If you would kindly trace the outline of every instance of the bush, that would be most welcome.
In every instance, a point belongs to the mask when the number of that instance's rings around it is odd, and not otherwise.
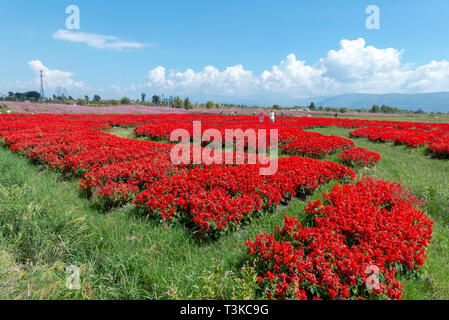
[[[8,106],[4,104],[0,104],[0,113],[2,114],[6,114],[9,110]]]
[[[182,104],[184,104],[184,108],[187,109],[192,109],[192,106],[190,101],[188,97],[184,99],[184,103]]]
[[[183,106],[183,101],[178,97],[176,97],[173,102],[172,105],[173,108],[182,108]]]
[[[246,243],[254,266],[258,271],[260,288],[264,296],[273,299],[348,299],[385,298],[400,299],[403,287],[397,279],[397,275],[418,271],[424,263],[426,246],[431,243],[433,222],[424,213],[413,206],[417,204],[418,200],[406,194],[398,184],[366,178],[355,185],[335,185],[331,193],[324,196],[325,204],[320,201],[309,202],[305,209],[310,227],[303,226],[297,218],[285,216],[283,227],[276,227],[276,233],[258,235],[254,241],[250,240]]]
[[[128,97],[124,97],[120,100],[120,104],[125,105],[129,105],[131,102],[129,98]]]
[[[215,105],[213,101],[209,101],[205,104],[205,108],[208,109],[212,109]]]
[[[368,166],[371,167],[378,163],[381,157],[381,155],[377,153],[364,148],[354,148],[345,150],[338,155],[339,158],[342,163],[349,166],[354,167]]]

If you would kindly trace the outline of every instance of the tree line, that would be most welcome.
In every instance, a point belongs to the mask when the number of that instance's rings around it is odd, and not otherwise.
[[[363,113],[372,113],[395,114],[399,113],[402,114],[408,114],[412,113],[421,114],[426,113],[420,108],[415,111],[402,109],[385,105],[380,106],[375,104],[370,108],[362,108],[350,109],[346,107],[341,107],[337,108],[331,107],[325,107],[321,106],[317,107],[315,105],[312,101],[308,107],[309,110],[314,111],[334,112],[339,113],[345,113],[350,111],[354,112]]]
[[[147,99],[146,93],[141,93],[140,99],[131,99],[125,96],[120,99],[102,99],[100,95],[96,94],[91,97],[87,95],[81,98],[75,99],[69,95],[66,89],[58,87],[53,95],[49,97],[41,97],[40,93],[35,91],[31,91],[23,93],[15,92],[8,92],[8,96],[1,96],[0,100],[7,101],[17,101],[21,102],[26,101],[52,103],[62,103],[74,105],[83,105],[96,107],[103,106],[111,106],[137,104],[148,106],[165,106],[174,108],[195,109],[217,109],[238,108],[261,109],[271,109],[271,107],[256,106],[249,106],[241,104],[218,103],[210,100],[205,103],[191,102],[189,97],[182,98],[177,96],[152,95],[150,99]],[[281,107],[275,104],[272,108],[280,111]],[[282,108],[286,110],[295,108]]]
[[[309,106],[280,107],[277,103],[271,107],[261,106],[249,106],[241,104],[217,103],[209,100],[205,103],[191,102],[189,97],[181,98],[177,96],[151,95],[151,99],[147,99],[146,93],[141,93],[140,99],[133,100],[125,96],[120,99],[103,99],[96,93],[91,99],[87,94],[82,98],[75,99],[68,94],[66,89],[58,87],[52,97],[43,98],[39,92],[35,91],[30,91],[22,93],[18,92],[8,92],[8,95],[0,97],[0,100],[7,101],[24,101],[54,103],[65,103],[75,105],[100,106],[111,106],[137,104],[149,106],[166,106],[174,108],[195,109],[226,109],[235,108],[289,110],[304,110],[343,113],[350,112],[348,111],[363,113],[384,113],[389,114],[404,113],[412,113],[421,114],[426,113],[421,109],[414,111],[401,109],[385,105],[380,106],[375,103],[370,109],[362,108],[350,109],[346,107],[330,107],[316,106],[312,101]]]

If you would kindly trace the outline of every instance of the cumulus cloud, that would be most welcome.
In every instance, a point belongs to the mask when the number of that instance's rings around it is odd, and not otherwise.
[[[176,72],[172,70],[168,71],[162,66],[158,66],[148,72],[147,77],[148,80],[147,85],[161,90],[176,91],[180,93],[188,93],[193,91],[205,94],[232,95],[242,95],[254,93],[254,89],[257,87],[258,79],[253,76],[252,72],[244,69],[242,65],[228,67],[222,71],[213,66],[206,66],[203,70],[196,72],[189,68],[183,72]]]
[[[0,92],[15,91],[32,91],[30,90],[39,91],[40,89],[40,71],[43,70],[44,80],[44,92],[46,96],[50,96],[58,91],[59,88],[67,90],[68,94],[74,97],[78,96],[81,97],[87,94],[89,95],[96,94],[101,94],[105,93],[105,90],[101,88],[96,88],[88,86],[87,87],[83,81],[78,81],[74,79],[75,73],[68,71],[64,71],[47,67],[44,63],[37,59],[27,62],[28,66],[33,74],[32,80],[26,81],[17,81],[13,83],[2,85],[0,85]]]
[[[43,72],[45,84],[46,87],[54,88],[58,87],[69,88],[80,88],[84,87],[84,83],[81,81],[76,81],[72,79],[74,73],[55,69],[50,69],[43,64],[40,60],[32,60],[27,63],[35,74],[35,78],[33,81],[36,85],[40,83],[40,71],[42,70]]]
[[[217,96],[225,96],[230,95],[239,96],[270,95],[281,94],[295,98],[322,95],[335,95],[349,93],[401,93],[442,91],[449,90],[449,62],[444,60],[440,61],[433,61],[426,65],[416,66],[401,62],[404,51],[393,48],[378,48],[367,45],[363,37],[355,40],[341,40],[338,50],[331,50],[315,64],[308,64],[304,61],[297,58],[293,53],[289,55],[277,65],[272,66],[270,70],[263,71],[260,75],[256,75],[251,71],[247,70],[241,65],[231,66],[221,71],[213,66],[207,66],[197,72],[189,68],[183,72],[169,71],[163,66],[158,66],[148,72],[147,77],[147,86],[153,88],[181,94],[213,94]]]
[[[124,41],[115,36],[98,34],[92,33],[79,32],[71,31],[63,29],[60,29],[51,36],[55,39],[63,40],[72,42],[83,43],[91,47],[101,49],[106,49],[117,50],[121,51],[127,49],[140,49],[149,45],[144,43]]]
[[[417,91],[422,91],[426,92],[435,91],[444,91],[448,90],[449,86],[449,62],[444,60],[442,61],[433,61],[426,65],[420,66],[413,71],[409,71],[407,75],[409,80],[406,84],[405,90],[410,92]]]
[[[284,61],[283,59],[280,64],[272,67],[271,71],[264,71],[260,77],[260,81],[261,89],[268,91],[280,92],[285,93],[289,92],[294,96],[300,96],[306,94],[316,94],[317,89],[322,90],[327,86],[327,79],[323,78],[324,69],[317,67],[307,66],[305,61],[297,60],[295,54],[289,54]]]
[[[403,52],[392,48],[380,49],[371,46],[367,46],[363,37],[353,41],[345,40],[340,41],[340,50],[330,50],[325,58],[320,60],[320,64],[327,70],[323,75],[343,82],[348,82],[368,79],[379,74],[388,73],[392,70],[400,68],[401,64],[400,60]]]

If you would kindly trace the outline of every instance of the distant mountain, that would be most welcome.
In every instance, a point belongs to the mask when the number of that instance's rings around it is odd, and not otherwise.
[[[364,108],[371,108],[374,103],[380,106],[383,104],[402,109],[411,110],[417,110],[420,108],[427,112],[449,112],[449,92],[435,92],[433,93],[407,94],[348,94],[331,97],[322,98],[310,98],[309,100],[314,102],[317,107],[321,105],[324,107],[347,107],[351,109]]]

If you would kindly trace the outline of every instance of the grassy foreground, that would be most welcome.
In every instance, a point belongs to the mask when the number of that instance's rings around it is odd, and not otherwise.
[[[159,223],[136,214],[134,206],[129,205],[101,215],[92,208],[88,200],[80,197],[78,183],[72,180],[64,181],[58,173],[50,170],[41,170],[26,159],[0,146],[0,299],[7,299],[248,299],[257,297],[254,288],[256,277],[252,269],[244,266],[247,254],[243,245],[246,240],[262,232],[271,232],[275,225],[280,225],[285,214],[295,215],[306,204],[295,199],[288,208],[280,208],[275,215],[261,217],[248,227],[210,243],[203,243],[193,240],[189,231],[180,226],[170,226],[164,229]],[[70,290],[66,288],[66,280],[70,273],[66,273],[66,268],[71,265],[80,267],[81,290]]]
[[[255,282],[256,278],[252,269],[244,264],[247,254],[243,245],[245,241],[259,233],[273,231],[275,225],[281,225],[284,214],[303,216],[305,202],[295,199],[286,207],[279,207],[276,214],[263,216],[252,221],[250,225],[236,233],[227,235],[215,242],[201,243],[192,239],[189,231],[180,226],[162,227],[159,223],[136,214],[132,204],[101,215],[92,208],[88,200],[79,196],[79,189],[76,181],[62,179],[58,173],[40,168],[24,158],[0,147],[0,299],[256,299]],[[415,150],[383,144],[375,144],[360,138],[356,144],[382,154],[382,159],[375,169],[365,171],[360,174],[374,176],[390,181],[397,181],[427,203],[426,210],[435,222],[433,243],[429,249],[429,257],[423,270],[418,276],[401,280],[405,287],[404,299],[449,299],[449,227],[449,161],[426,158],[423,149]],[[80,290],[69,290],[66,286],[66,279],[71,273],[66,273],[66,268],[71,265],[79,266],[81,286]],[[349,130],[334,128],[313,129],[328,134],[347,136]],[[322,192],[328,192],[331,188],[330,184],[316,191],[310,199],[318,198]],[[112,133],[133,138],[132,132],[118,128]],[[334,154],[330,159],[337,159]]]

